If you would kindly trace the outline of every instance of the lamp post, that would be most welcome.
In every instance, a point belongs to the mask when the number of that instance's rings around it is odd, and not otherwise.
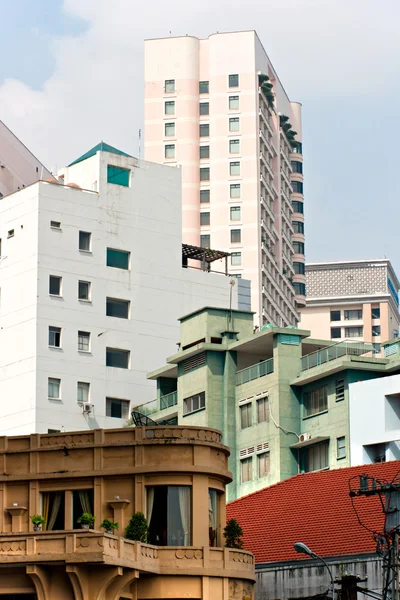
[[[331,569],[325,560],[320,556],[310,550],[307,545],[301,542],[295,542],[294,547],[295,551],[299,553],[303,553],[313,558],[319,559],[324,565],[329,573],[332,593],[332,600],[335,600],[335,590],[334,581]]]

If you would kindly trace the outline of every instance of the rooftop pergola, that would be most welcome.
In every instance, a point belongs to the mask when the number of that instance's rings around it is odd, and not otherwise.
[[[214,250],[207,248],[200,247],[186,244],[182,244],[182,267],[188,267],[188,260],[196,260],[202,263],[201,269],[204,270],[211,271],[211,263],[215,261],[225,259],[225,275],[228,275],[228,257],[230,253],[218,250]]]

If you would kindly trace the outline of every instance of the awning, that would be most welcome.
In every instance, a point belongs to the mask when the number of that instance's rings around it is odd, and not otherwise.
[[[291,449],[297,449],[305,447],[329,440],[331,438],[328,436],[318,436],[302,441],[300,441],[290,446]]]

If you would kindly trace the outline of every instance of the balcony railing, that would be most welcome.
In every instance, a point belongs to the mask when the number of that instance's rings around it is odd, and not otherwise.
[[[160,397],[160,410],[161,410],[173,407],[173,406],[177,405],[178,401],[177,390],[166,395]]]
[[[372,344],[368,344],[361,342],[339,342],[339,343],[304,356],[301,359],[301,371],[304,371],[326,363],[340,357],[347,356],[361,356],[370,353],[372,356],[373,349]]]
[[[241,385],[243,384],[272,373],[274,369],[273,358],[264,361],[251,366],[245,369],[238,371],[236,375],[236,385]]]

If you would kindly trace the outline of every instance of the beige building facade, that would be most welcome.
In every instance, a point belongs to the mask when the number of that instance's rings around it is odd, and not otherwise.
[[[253,600],[254,556],[248,552],[223,547],[223,528],[225,524],[225,485],[232,480],[228,468],[229,449],[221,444],[221,432],[203,427],[173,427],[156,426],[106,430],[79,431],[66,434],[0,437],[1,474],[0,479],[0,597],[30,600],[148,600],[162,599]],[[123,534],[132,513],[143,511],[149,522],[148,544],[129,540]],[[94,529],[82,530],[77,520],[84,511],[96,516]],[[104,533],[99,527],[104,517],[118,523],[119,527],[115,534]],[[47,518],[43,531],[35,531],[29,518],[38,513]]]

